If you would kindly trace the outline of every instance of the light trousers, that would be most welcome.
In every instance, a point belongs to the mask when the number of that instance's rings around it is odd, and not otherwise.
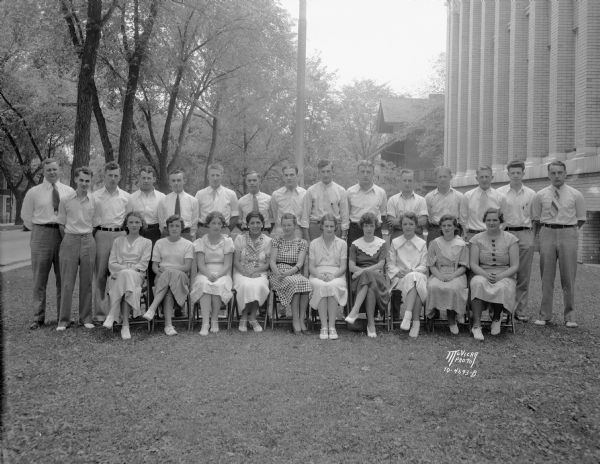
[[[553,229],[546,227],[541,227],[539,236],[540,242],[540,270],[542,282],[542,297],[540,309],[540,320],[550,321],[552,317],[553,294],[557,263],[560,270],[560,278],[563,292],[564,310],[564,318],[565,322],[572,320],[572,314],[574,310],[574,294],[577,265],[578,235],[578,227],[559,229]]]
[[[64,236],[60,249],[60,266],[62,278],[62,298],[60,308],[59,323],[68,324],[71,318],[72,298],[78,269],[79,271],[79,322],[84,323],[92,323],[92,285],[96,246],[92,233],[86,234],[68,234]]]
[[[106,294],[106,284],[109,273],[108,268],[108,262],[113,242],[116,237],[127,234],[123,231],[115,232],[98,230],[95,235],[96,253],[94,269],[94,281],[95,287],[94,292],[94,310],[93,319],[99,322],[103,322],[108,314],[109,310],[109,305],[108,298]]]

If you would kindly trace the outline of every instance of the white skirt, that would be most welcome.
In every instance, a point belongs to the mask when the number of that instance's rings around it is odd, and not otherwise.
[[[107,281],[107,292],[109,296],[110,303],[110,307],[120,304],[122,297],[132,307],[132,318],[138,317],[142,314],[140,309],[141,287],[144,274],[131,269],[124,269],[109,277]],[[118,323],[120,322],[120,310],[114,320]]]
[[[471,299],[477,298],[483,301],[499,304],[502,304],[505,309],[511,313],[514,311],[516,294],[516,281],[511,278],[505,278],[494,284],[492,284],[483,276],[476,275],[472,278],[470,283],[471,289]]]
[[[194,280],[190,294],[192,303],[195,303],[205,294],[215,295],[220,297],[223,303],[227,304],[232,299],[232,280],[229,274],[221,277],[212,283],[207,276],[199,273]],[[220,272],[220,265],[218,269],[213,266],[208,265],[207,267],[210,272]]]
[[[334,297],[337,302],[340,306],[346,306],[348,294],[346,278],[343,275],[330,281],[326,282],[314,276],[310,276],[309,281],[312,286],[312,291],[310,297],[310,306],[313,308],[317,308],[322,298],[330,297]],[[339,271],[338,268],[326,266],[322,266],[317,268],[319,272],[325,272],[334,273]]]
[[[392,290],[401,290],[404,302],[409,291],[416,287],[417,293],[424,304],[427,298],[427,277],[425,274],[418,272],[409,272],[407,275],[400,279],[394,278],[392,281]]]
[[[257,300],[259,305],[261,305],[265,302],[269,294],[269,282],[266,274],[263,274],[258,277],[253,278],[244,276],[236,271],[234,271],[233,287],[236,292],[236,298],[239,310],[242,311],[247,304]]]

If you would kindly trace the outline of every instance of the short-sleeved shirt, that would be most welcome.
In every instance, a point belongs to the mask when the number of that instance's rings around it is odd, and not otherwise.
[[[161,267],[180,266],[185,265],[185,259],[193,259],[194,255],[194,245],[189,240],[182,238],[172,243],[166,236],[165,238],[159,239],[155,244],[152,255],[152,261],[160,263]]]
[[[375,214],[380,222],[382,217],[387,215],[387,196],[385,190],[374,184],[367,190],[361,189],[360,184],[356,184],[347,189],[347,195],[349,207],[349,218],[351,222],[359,222],[362,215],[368,212]]]
[[[210,186],[198,191],[195,197],[198,203],[199,209],[199,222],[204,224],[209,213],[214,211],[218,211],[222,213],[227,223],[229,223],[232,217],[239,217],[239,209],[238,200],[234,191],[221,185],[216,189]]]
[[[221,240],[215,244],[211,243],[208,237],[208,233],[200,238],[194,241],[194,248],[195,252],[204,253],[205,265],[214,264],[223,264],[225,261],[225,255],[230,254],[234,252],[234,245],[233,240],[229,237],[221,234]]]
[[[184,222],[184,228],[189,228],[193,231],[197,230],[198,214],[198,204],[195,198],[187,193],[183,191],[179,193],[180,215]],[[161,229],[166,227],[166,220],[175,213],[176,199],[177,195],[175,192],[171,192],[162,199],[159,204],[158,216]]]
[[[436,188],[425,195],[425,199],[428,212],[429,220],[432,224],[439,225],[440,220],[443,215],[450,214],[460,220],[460,211],[463,194],[451,187],[445,195]]]
[[[549,224],[576,225],[579,220],[586,221],[586,214],[585,201],[582,193],[570,186],[564,184],[558,190],[559,196],[556,202],[558,209],[556,214],[553,213],[552,203],[555,198],[554,191],[555,187],[551,185],[538,191],[533,200],[532,213],[533,220],[538,220],[542,223]]]
[[[400,218],[405,212],[412,212],[419,216],[427,216],[428,213],[426,201],[423,197],[413,192],[409,197],[405,197],[401,192],[395,195],[394,195],[388,200],[387,209],[387,213],[389,217]]]
[[[471,245],[477,245],[479,252],[479,264],[481,268],[488,270],[493,270],[496,272],[500,272],[504,271],[510,267],[510,255],[509,250],[512,245],[519,241],[512,233],[502,231],[500,235],[495,238],[491,238],[487,231],[474,235],[470,240]]]
[[[532,227],[531,210],[535,194],[534,190],[524,185],[517,191],[511,188],[510,184],[498,188],[497,192],[504,196],[504,204],[503,208],[504,220],[505,227]]]
[[[112,228],[121,227],[124,221],[127,206],[130,194],[126,192],[118,187],[111,194],[104,186],[100,189],[95,191],[93,194],[97,207],[96,212],[95,225],[103,227]]]
[[[94,196],[89,192],[82,198],[77,197],[76,191],[61,199],[59,206],[59,211],[56,222],[65,226],[65,233],[74,234],[85,234],[93,232],[93,221],[96,214],[97,206]]]

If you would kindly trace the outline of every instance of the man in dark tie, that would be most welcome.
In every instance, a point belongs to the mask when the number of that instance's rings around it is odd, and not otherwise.
[[[542,298],[540,308],[540,316],[534,323],[539,326],[545,326],[552,318],[552,308],[557,261],[559,265],[564,304],[564,320],[566,327],[573,328],[578,326],[574,319],[574,296],[577,265],[578,231],[586,221],[586,209],[583,195],[577,190],[565,184],[566,174],[566,165],[560,161],[553,161],[548,166],[548,176],[552,185],[538,191],[533,199],[532,210],[532,216],[535,233],[539,232],[540,254],[540,268],[542,283]]]
[[[54,269],[56,283],[57,301],[57,310],[60,306],[61,296],[61,278],[59,266],[59,250],[61,242],[61,237],[57,220],[60,199],[74,193],[73,189],[59,181],[59,164],[54,158],[48,158],[43,161],[43,182],[29,190],[26,194],[22,206],[21,215],[25,227],[31,230],[31,239],[30,243],[33,278],[32,282],[34,322],[29,327],[33,330],[43,326],[45,320],[46,298],[46,289],[50,268]]]
[[[185,179],[184,172],[179,169],[172,171],[169,175],[169,184],[172,191],[160,201],[158,211],[158,217],[161,228],[163,231],[163,236],[167,236],[166,222],[167,218],[174,214],[180,216],[184,223],[184,228],[182,231],[181,236],[189,241],[193,241],[196,233],[198,218],[198,204],[195,198],[184,191]]]
[[[240,198],[238,201],[239,212],[242,232],[248,230],[245,220],[248,213],[255,211],[261,213],[265,219],[264,224],[264,228],[267,233],[271,232],[272,222],[270,211],[271,196],[265,193],[260,191],[260,175],[255,171],[251,171],[246,174],[245,182],[247,187],[248,193]]]

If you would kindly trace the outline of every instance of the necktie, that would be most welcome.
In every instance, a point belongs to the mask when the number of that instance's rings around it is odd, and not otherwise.
[[[560,195],[558,189],[554,189],[554,193],[551,205],[551,212],[553,217],[556,217],[558,213],[559,209],[560,201]]]
[[[483,191],[480,198],[479,213],[479,220],[483,221],[483,217],[488,208],[488,196],[487,191]]]
[[[174,214],[180,216],[181,216],[181,211],[179,194],[177,194],[176,197]]]
[[[257,196],[256,194],[253,194],[253,207],[252,211],[255,212],[259,212],[259,206]]]
[[[52,184],[52,202],[54,213],[58,213],[58,211],[60,200],[59,192],[58,191],[55,184]]]

